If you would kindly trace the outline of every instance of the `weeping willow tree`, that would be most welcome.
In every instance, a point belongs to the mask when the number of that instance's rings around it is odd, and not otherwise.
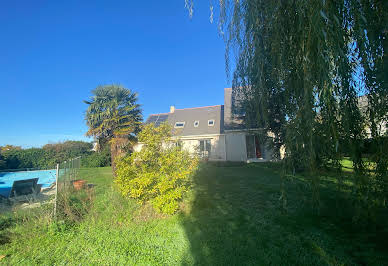
[[[331,0],[297,0],[293,1],[243,0],[222,0],[211,4],[211,22],[213,18],[213,7],[219,8],[218,26],[226,44],[226,63],[229,70],[229,56],[235,56],[235,66],[232,77],[233,93],[243,97],[242,106],[246,111],[246,122],[248,126],[255,125],[263,129],[262,134],[264,138],[271,132],[275,154],[279,154],[280,146],[285,145],[285,169],[289,174],[302,169],[310,174],[313,191],[313,202],[319,205],[319,176],[316,171],[323,166],[330,166],[338,170],[338,180],[341,185],[341,161],[345,153],[349,154],[353,163],[355,174],[355,191],[358,201],[356,205],[363,210],[377,204],[385,206],[388,195],[387,156],[388,142],[383,136],[384,130],[378,126],[386,123],[388,110],[387,85],[388,70],[386,53],[387,49],[388,1],[348,0],[337,1]],[[362,149],[366,137],[372,138],[373,148],[372,164],[366,165],[363,159]],[[193,15],[193,1],[186,0],[186,6]],[[365,109],[360,109],[360,98],[363,94]]]

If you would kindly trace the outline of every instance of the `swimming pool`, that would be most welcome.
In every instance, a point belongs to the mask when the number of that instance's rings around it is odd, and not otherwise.
[[[0,194],[1,196],[8,197],[9,194],[12,188],[13,182],[15,181],[35,178],[39,178],[38,183],[42,185],[42,188],[46,188],[50,186],[51,184],[55,182],[56,178],[56,170],[41,170],[37,171],[31,171],[9,172],[0,172]]]

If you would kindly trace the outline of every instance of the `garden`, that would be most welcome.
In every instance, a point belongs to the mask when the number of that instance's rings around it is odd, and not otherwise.
[[[46,264],[165,265],[388,265],[388,129],[388,101],[386,56],[387,24],[387,4],[382,1],[231,1],[210,2],[210,19],[213,23],[213,8],[219,11],[217,27],[225,42],[226,73],[233,65],[230,116],[232,128],[225,127],[225,106],[221,106],[220,135],[230,133],[254,135],[256,161],[261,163],[248,163],[242,156],[240,162],[201,160],[195,149],[190,153],[180,141],[180,130],[174,131],[166,115],[163,123],[158,116],[153,123],[144,122],[142,106],[135,91],[116,83],[96,86],[85,103],[84,119],[87,127],[86,136],[92,138],[94,142],[68,141],[30,148],[8,145],[0,148],[0,170],[6,172],[10,191],[2,200],[6,209],[0,208],[0,263],[22,265]],[[36,205],[9,204],[17,183],[29,180],[16,180],[13,171],[52,169],[57,164],[56,178],[50,176],[48,185],[56,194]],[[260,143],[265,143],[271,151],[271,159],[264,162],[256,150]],[[194,1],[186,0],[185,5],[192,18]],[[35,181],[30,194],[36,194],[39,177]],[[175,128],[185,127],[184,121],[175,123]],[[60,178],[60,173],[66,173],[72,178]],[[208,120],[208,126],[215,126],[214,120]],[[211,152],[210,140],[205,150]],[[75,169],[72,158],[78,158]],[[171,91],[167,98],[177,93]]]
[[[80,173],[81,177],[96,185],[88,197],[84,191],[76,197],[89,204],[80,204],[73,207],[85,210],[78,220],[52,222],[49,206],[38,209],[25,210],[10,214],[1,214],[0,223],[0,255],[6,256],[0,262],[8,264],[60,264],[64,262],[71,264],[123,264],[184,265],[203,264],[212,265],[239,264],[243,261],[247,264],[308,265],[324,264],[335,265],[361,264],[366,265],[384,265],[388,259],[386,221],[382,212],[376,219],[376,223],[367,225],[353,223],[348,212],[352,211],[352,195],[346,187],[341,193],[337,192],[335,181],[328,173],[322,173],[322,207],[319,214],[311,208],[309,182],[307,176],[299,175],[287,182],[288,200],[289,207],[287,212],[282,211],[279,200],[281,181],[281,167],[275,163],[257,164],[203,164],[193,178],[193,184],[187,196],[180,204],[179,211],[173,215],[165,215],[157,212],[148,204],[140,205],[134,200],[129,200],[121,195],[113,182],[111,168],[81,168]],[[346,183],[352,187],[351,175]]]

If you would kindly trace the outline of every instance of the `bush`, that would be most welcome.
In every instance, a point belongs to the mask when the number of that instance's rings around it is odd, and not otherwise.
[[[6,161],[0,159],[0,171],[2,169],[6,169],[6,164],[7,166]]]
[[[6,167],[6,162],[0,152],[0,170],[3,169],[7,168]]]
[[[117,168],[115,182],[123,195],[136,199],[141,203],[150,202],[156,211],[167,214],[173,214],[178,208],[178,204],[187,190],[192,181],[192,177],[198,166],[198,158],[191,155],[174,142],[171,135],[172,127],[165,123],[156,128],[153,124],[145,125],[139,136],[139,140],[143,145],[141,151],[133,153],[117,160]]]
[[[12,150],[6,151],[2,153],[6,162],[6,169],[32,168],[44,168],[49,166],[49,162],[50,158],[47,155],[43,149],[37,148],[29,148],[31,149],[17,150],[16,149]]]
[[[53,168],[56,164],[75,157],[82,156],[87,156],[91,154],[93,145],[91,143],[80,141],[65,141],[65,142],[53,144],[48,144],[40,148],[20,149],[22,148],[8,145],[2,148],[0,162],[0,169],[10,169],[33,168]],[[5,160],[5,164],[1,162]]]
[[[54,164],[57,163],[62,162],[66,160],[80,156],[86,156],[92,153],[93,144],[89,142],[79,141],[66,141],[61,143],[47,144],[43,146],[43,149],[47,155],[51,158],[51,160]]]
[[[111,157],[110,148],[108,144],[104,149],[99,152],[94,152],[91,154],[87,156],[82,157],[81,162],[82,167],[90,167],[88,168],[95,167],[101,167],[110,166],[111,164]]]

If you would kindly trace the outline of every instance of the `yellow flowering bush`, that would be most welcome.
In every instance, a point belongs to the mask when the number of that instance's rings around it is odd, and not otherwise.
[[[178,203],[188,188],[197,169],[199,161],[197,157],[182,149],[180,145],[176,145],[177,141],[172,138],[172,128],[166,122],[157,127],[152,124],[145,125],[139,136],[139,142],[143,145],[141,150],[121,158],[117,160],[117,165],[115,182],[123,195],[136,199],[141,203],[150,202],[156,211],[167,214],[173,214],[178,208]]]

